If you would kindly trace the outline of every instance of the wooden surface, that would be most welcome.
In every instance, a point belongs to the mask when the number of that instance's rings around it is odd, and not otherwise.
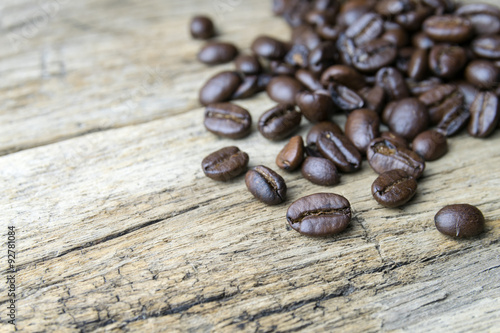
[[[201,43],[190,39],[187,32],[189,18],[196,13],[210,13],[221,32],[221,38],[247,50],[253,38],[261,32],[286,39],[290,32],[282,20],[271,16],[269,0],[248,1],[140,0],[115,1],[109,0],[66,1],[3,0],[1,5],[0,66],[0,196],[2,246],[0,264],[3,280],[7,269],[6,226],[17,227],[17,330],[24,332],[184,331],[189,332],[279,331],[394,332],[500,332],[500,131],[487,140],[473,139],[464,134],[452,139],[448,156],[428,164],[416,198],[402,209],[384,209],[371,198],[370,187],[376,176],[365,161],[361,173],[343,176],[340,186],[325,188],[310,184],[297,173],[282,173],[290,190],[286,204],[268,208],[251,197],[241,177],[229,183],[218,183],[204,177],[199,164],[207,153],[234,143],[250,155],[250,166],[265,164],[277,170],[273,160],[285,142],[271,143],[254,131],[248,139],[235,142],[208,134],[202,126],[203,109],[197,103],[197,90],[209,76],[232,65],[208,68],[194,60]],[[288,205],[301,196],[329,190],[348,197],[355,213],[349,230],[337,236],[319,240],[302,236],[287,227],[285,216]],[[486,218],[486,232],[476,239],[456,240],[441,235],[434,227],[433,216],[443,205],[464,202],[479,206]],[[273,104],[265,95],[237,103],[249,109],[254,119]],[[0,332],[14,331],[5,319],[8,298],[4,283],[0,285]],[[303,121],[300,134],[306,134],[311,125]]]

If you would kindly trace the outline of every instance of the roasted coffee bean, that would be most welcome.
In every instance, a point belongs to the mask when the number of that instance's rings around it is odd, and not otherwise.
[[[389,101],[400,100],[409,97],[409,91],[404,78],[402,74],[396,69],[392,67],[386,67],[381,69],[377,72],[376,79],[376,85],[381,87],[385,90],[385,95]]]
[[[267,86],[266,90],[269,97],[274,101],[284,104],[295,104],[295,99],[298,93],[305,89],[300,83],[300,82],[293,78],[288,76],[277,76],[272,79]]]
[[[289,171],[293,171],[297,169],[302,163],[304,159],[304,144],[303,140],[301,136],[293,136],[290,140],[280,152],[276,159],[276,163],[278,167],[284,170]]]
[[[500,59],[500,35],[495,35],[491,36],[480,36],[472,42],[472,49],[475,54],[480,57],[488,59],[496,60]]]
[[[404,28],[409,31],[413,31],[417,30],[421,28],[422,24],[429,16],[433,14],[432,9],[426,6],[418,5],[414,9],[397,15],[396,14],[395,21],[399,24]],[[409,1],[404,1],[407,3]]]
[[[340,176],[334,163],[327,159],[320,157],[307,157],[302,165],[301,171],[304,178],[313,183],[318,185],[325,186],[332,186],[338,184],[340,181]]]
[[[412,149],[421,156],[427,161],[433,161],[438,159],[445,155],[448,151],[448,146],[446,136],[439,132],[434,130],[429,130],[419,134],[413,141],[412,145]]]
[[[306,16],[306,21],[309,25],[314,26],[322,26],[328,24],[334,24],[335,22],[335,17],[336,13],[331,11],[319,10],[313,10],[309,12],[308,12]]]
[[[343,85],[351,89],[356,90],[362,89],[366,84],[364,77],[361,74],[351,67],[344,65],[335,65],[330,67],[324,71],[321,77],[321,83],[326,87],[331,83],[335,83]]]
[[[265,91],[267,87],[267,86],[272,79],[273,77],[271,74],[267,73],[262,73],[258,75],[258,91]]]
[[[340,171],[348,173],[357,171],[361,168],[362,156],[356,148],[344,134],[332,131],[321,132],[318,138],[316,144],[321,155],[330,160],[335,164]]]
[[[244,76],[243,81],[238,88],[233,94],[231,98],[231,100],[242,99],[248,98],[253,96],[259,92],[262,91],[259,86],[259,76],[257,75],[252,75],[248,76]]]
[[[198,60],[203,63],[210,65],[215,65],[220,64],[227,63],[235,59],[238,54],[238,49],[234,45],[230,43],[220,42],[209,42],[201,48],[197,56]]]
[[[451,108],[446,112],[437,126],[437,131],[448,137],[453,135],[459,132],[468,122],[470,117],[470,113],[468,107],[460,107],[456,108]]]
[[[340,109],[346,112],[349,112],[356,109],[362,108],[364,105],[364,101],[362,97],[354,91],[350,89],[345,86],[338,84],[329,84],[328,90],[330,93],[333,101],[336,106]]]
[[[266,138],[270,140],[280,140],[289,136],[299,128],[302,116],[301,113],[296,111],[294,105],[279,104],[261,115],[258,122],[258,128],[261,134]]]
[[[473,28],[472,24],[468,19],[451,15],[443,15],[441,16],[432,16],[425,20],[423,24],[423,31],[430,37],[437,42],[456,43],[461,43],[469,40],[473,32]]]
[[[500,69],[495,66],[492,61],[484,60],[475,60],[470,62],[467,66],[465,70],[465,76],[468,81],[474,85],[479,88],[486,89],[490,89],[498,86],[499,81],[500,77]]]
[[[242,82],[242,78],[237,72],[231,71],[225,71],[215,75],[208,80],[201,89],[199,93],[199,100],[202,105],[206,105],[214,103],[223,102],[228,101],[234,93],[238,88]]]
[[[455,1],[453,0],[422,0],[422,3],[426,6],[432,8],[437,15],[441,15],[445,13],[452,13],[455,9]]]
[[[336,25],[324,24],[326,25],[320,25],[316,27],[316,31],[320,37],[324,39],[324,40],[336,42],[339,38],[341,34],[345,32],[345,28],[344,26]]]
[[[190,25],[190,32],[192,37],[196,39],[207,39],[212,38],[215,34],[215,29],[212,21],[209,17],[203,16],[196,16],[192,18]]]
[[[408,67],[408,76],[415,80],[421,80],[427,76],[429,68],[428,59],[428,51],[425,49],[418,49],[414,51],[414,52],[410,60]]]
[[[351,207],[349,202],[345,197],[332,193],[317,193],[299,199],[293,203],[288,209],[286,217],[291,228],[302,234],[310,236],[326,236],[340,233],[346,229],[350,223],[351,219]]]
[[[202,166],[203,171],[207,177],[217,181],[228,181],[238,176],[246,171],[249,160],[248,155],[244,152],[240,151],[236,146],[229,146],[231,147],[226,147],[212,153],[203,159]]]
[[[285,11],[282,16],[288,24],[292,27],[296,27],[305,24],[305,19],[306,15],[313,7],[311,3],[302,1],[290,1],[286,7]]]
[[[436,124],[440,122],[444,115],[453,110],[463,108],[463,96],[459,89],[455,85],[449,84],[440,85],[419,96],[419,100],[428,108],[430,119],[432,124]]]
[[[371,142],[367,150],[367,155],[368,161],[373,170],[378,173],[381,174],[388,171],[396,169],[401,169],[416,179],[420,178],[425,168],[425,160],[416,153],[408,149],[399,146],[393,143],[392,141],[381,138],[377,138]]]
[[[304,116],[307,119],[311,122],[315,123],[327,120],[329,116],[334,113],[335,109],[335,105],[332,99],[327,91],[319,91],[311,92],[306,91],[299,93],[296,97],[296,103]]]
[[[238,56],[235,60],[235,65],[237,70],[245,74],[246,75],[256,75],[261,73],[262,71],[262,66],[257,56],[253,55],[247,55],[243,54]]]
[[[335,44],[332,42],[323,42],[313,49],[309,55],[308,63],[310,71],[319,75],[327,68],[331,66],[338,61],[338,56]]]
[[[281,61],[270,61],[269,64],[269,69],[270,73],[274,76],[294,76],[297,70],[297,67]]]
[[[467,204],[456,204],[443,207],[434,217],[435,225],[439,232],[452,237],[464,238],[476,236],[480,234],[484,231],[485,221],[483,214],[477,207]]]
[[[316,48],[322,41],[318,34],[316,32],[314,28],[308,25],[300,25],[292,28],[292,34],[291,43],[295,45],[301,45],[305,46],[308,50],[312,50]]]
[[[304,68],[308,67],[309,63],[309,55],[310,51],[309,50],[306,46],[299,44],[294,44],[283,60],[290,65],[299,67]]]
[[[480,35],[492,35],[500,33],[500,8],[487,4],[465,4],[457,9],[455,13],[457,15],[467,18],[472,24],[476,33]]]
[[[366,150],[370,142],[375,138],[379,137],[380,133],[379,129],[380,125],[380,120],[377,113],[368,109],[358,109],[350,113],[345,124],[345,134],[362,155],[366,155]]]
[[[404,12],[413,9],[412,5],[409,1],[403,0],[378,0],[375,7],[375,11],[383,16],[388,17],[396,15]]]
[[[445,44],[438,44],[432,48],[429,57],[429,64],[430,68],[434,74],[442,78],[450,79],[457,75],[465,65],[467,60],[467,56],[465,51],[462,47]]]
[[[257,55],[267,59],[274,60],[282,60],[288,52],[288,48],[285,43],[274,38],[266,36],[258,36],[253,42],[251,46],[252,51]]]
[[[278,205],[286,200],[287,187],[284,179],[270,168],[260,165],[248,171],[245,177],[245,182],[248,189],[256,199],[268,205]]]
[[[429,115],[426,106],[416,98],[407,98],[397,102],[394,106],[394,108],[387,118],[387,123],[391,131],[402,136],[403,137],[408,140],[412,140],[417,135],[427,129],[429,122]],[[386,109],[390,109],[389,104]]]
[[[413,47],[405,47],[398,50],[398,54],[395,63],[395,67],[402,73],[408,73],[409,69],[409,65],[411,60],[411,58],[415,50]]]
[[[250,133],[252,121],[250,113],[245,109],[234,104],[228,103],[218,103],[214,104],[211,104],[207,106],[205,113],[204,125],[209,131],[217,135],[234,139],[242,138],[246,136]]]
[[[403,47],[409,45],[409,36],[406,30],[402,28],[399,24],[393,22],[385,21],[384,26],[385,31],[382,35],[381,38],[390,42],[398,47]]]
[[[498,97],[492,92],[480,92],[476,97],[470,108],[471,118],[468,127],[469,134],[475,137],[484,138],[493,133],[496,128],[499,121],[500,114]]]
[[[309,90],[312,91],[323,89],[323,87],[318,78],[315,74],[308,70],[304,69],[298,69],[295,74],[295,78],[305,87]]]
[[[355,22],[346,30],[346,36],[354,40],[355,44],[359,46],[375,39],[381,36],[384,31],[384,26],[382,18],[380,15],[373,13],[367,13],[362,16]]]
[[[339,14],[337,17],[337,21],[338,23],[346,26],[350,26],[356,22],[366,13],[371,12],[377,2],[374,0],[349,0],[351,1],[346,1],[342,3]]]
[[[432,77],[430,78],[425,80],[419,81],[417,81],[409,79],[406,81],[409,88],[410,92],[413,96],[419,96],[423,94],[428,91],[435,89],[435,87],[441,84],[442,84],[442,80],[436,77]]]
[[[331,132],[343,134],[341,128],[335,123],[331,121],[327,121],[316,124],[309,131],[306,138],[306,145],[307,143],[306,152],[307,156],[313,156],[318,157],[323,156],[319,152],[316,144],[318,139],[320,135],[324,132],[333,131]]]
[[[377,112],[375,113],[380,114],[385,103],[386,98],[384,88],[377,86],[372,87],[366,87],[358,91],[358,94],[364,99],[365,103],[365,107],[371,110]]]
[[[411,176],[401,169],[395,169],[382,173],[374,182],[371,188],[373,197],[377,202],[385,207],[392,208],[400,207],[408,202],[415,194],[417,190],[417,181]]]
[[[397,49],[395,45],[386,40],[380,39],[376,39],[362,45],[355,50],[352,57],[352,65],[358,70],[362,72],[375,72],[383,67],[388,66],[394,62],[397,56]]]
[[[380,134],[380,138],[382,138],[390,141],[394,144],[400,147],[407,148],[408,150],[409,146],[409,145],[406,139],[399,135],[389,131],[385,131]]]
[[[479,90],[474,86],[470,83],[466,81],[458,81],[460,82],[456,82],[456,85],[459,90],[462,94],[463,95],[463,99],[464,107],[468,109],[472,103],[479,92]]]
[[[422,49],[431,49],[435,44],[433,40],[423,32],[419,32],[415,34],[414,34],[412,38],[412,45],[417,48]]]

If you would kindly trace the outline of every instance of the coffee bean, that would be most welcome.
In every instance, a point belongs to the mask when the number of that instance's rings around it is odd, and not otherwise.
[[[376,112],[378,114],[380,114],[385,103],[386,98],[384,88],[377,86],[372,87],[366,87],[358,91],[358,94],[364,99],[366,108]]]
[[[293,77],[297,71],[297,67],[281,61],[274,61],[274,60],[269,62],[269,69],[270,73],[274,76],[289,76]]]
[[[349,112],[356,109],[362,108],[364,105],[364,101],[362,97],[354,91],[345,86],[338,84],[333,83],[328,86],[328,90],[330,93],[333,101],[336,106],[340,109],[346,112]]]
[[[205,113],[204,125],[209,131],[217,135],[234,139],[242,138],[246,136],[250,133],[252,121],[250,113],[245,109],[234,104],[228,103],[218,103],[214,104],[211,104],[207,106]]]
[[[296,103],[300,109],[305,118],[314,123],[323,121],[327,120],[328,116],[334,113],[335,109],[335,104],[330,96],[327,91],[318,91],[312,92],[304,91],[306,92],[299,93],[296,97]]]
[[[457,134],[468,122],[470,117],[470,113],[468,107],[459,107],[457,108],[451,108],[446,112],[437,126],[437,131],[448,137]]]
[[[284,104],[295,104],[296,95],[304,89],[300,82],[291,77],[287,76],[277,76],[272,79],[267,86],[267,93],[270,98],[274,101]]]
[[[455,9],[455,1],[451,0],[421,0],[424,5],[429,7],[433,9],[433,10],[437,15],[441,15],[445,13],[452,13]]]
[[[381,38],[390,42],[398,47],[403,47],[408,45],[409,41],[409,36],[406,30],[396,23],[392,22],[384,22],[384,27],[385,31],[382,35]]]
[[[316,144],[321,155],[330,160],[335,164],[340,171],[348,173],[357,171],[361,168],[362,156],[349,139],[341,133],[331,131],[321,132],[318,138]]]
[[[301,136],[293,136],[290,140],[280,152],[276,159],[276,163],[278,167],[284,170],[289,171],[293,171],[297,169],[302,163],[304,159],[304,144],[303,140]]]
[[[242,78],[237,72],[231,71],[225,71],[215,75],[208,80],[201,89],[199,95],[199,100],[202,105],[206,105],[214,103],[223,102],[227,101],[231,98],[232,94],[236,91],[242,82]]]
[[[463,96],[463,105],[468,109],[472,103],[479,92],[479,90],[474,86],[473,85],[466,81],[459,81],[455,83],[457,87]]]
[[[375,11],[383,16],[388,17],[396,15],[412,9],[413,6],[410,7],[411,4],[409,2],[402,0],[378,0],[375,7]]]
[[[476,34],[483,35],[492,35],[500,33],[500,9],[494,6],[487,4],[465,4],[457,9],[455,14],[469,19],[473,26]]]
[[[253,55],[247,55],[243,54],[238,56],[235,60],[235,65],[237,70],[245,74],[246,75],[253,75],[260,74],[262,71],[262,66],[257,56]]]
[[[342,3],[340,11],[337,17],[337,23],[347,26],[351,26],[356,22],[366,13],[371,12],[377,2],[374,0],[349,0],[351,1],[346,1]]]
[[[465,76],[468,81],[474,85],[479,88],[486,89],[490,89],[497,86],[500,78],[500,69],[495,66],[492,61],[484,60],[475,60],[470,62],[467,66],[465,70]]]
[[[424,104],[415,98],[407,98],[399,101],[393,105],[389,104],[384,111],[384,113],[390,113],[389,117],[385,116],[384,118],[387,119],[387,123],[391,131],[402,136],[403,137],[408,140],[412,140],[417,135],[427,129],[429,122],[429,115],[427,109]]]
[[[243,82],[239,85],[238,89],[234,92],[230,99],[232,100],[239,99],[243,99],[248,98],[253,96],[262,90],[259,86],[259,75],[251,75],[243,77]]]
[[[442,80],[436,77],[432,77],[430,78],[425,80],[419,81],[417,81],[409,79],[406,81],[412,95],[415,96],[419,96],[428,91],[435,89],[435,87],[441,84],[442,84]]]
[[[493,133],[496,128],[499,121],[500,114],[498,97],[492,92],[480,92],[476,97],[470,108],[471,118],[469,122],[468,129],[469,134],[475,137],[484,138]]]
[[[412,146],[413,150],[427,161],[432,161],[436,160],[440,158],[446,154],[448,150],[448,146],[446,136],[437,131],[433,130],[429,130],[419,134],[413,141]]]
[[[390,140],[387,140],[379,137],[371,142],[367,150],[367,155],[368,161],[373,170],[379,174],[396,169],[401,169],[416,179],[420,178],[425,168],[425,163],[424,159],[414,152],[408,149],[399,146],[395,144]]]
[[[213,65],[227,63],[233,60],[238,54],[238,49],[234,45],[230,43],[220,42],[210,42],[203,46],[199,52],[197,56],[198,60],[203,63],[210,65]]]
[[[362,72],[375,72],[383,67],[388,66],[394,62],[397,56],[397,49],[395,45],[388,41],[381,39],[376,39],[362,45],[355,50],[352,59],[353,66],[358,70]]]
[[[289,136],[299,128],[302,116],[301,113],[296,111],[294,105],[279,104],[262,114],[258,122],[258,128],[261,134],[266,138],[270,140],[280,140]]]
[[[314,184],[325,186],[332,186],[338,184],[340,181],[340,176],[334,163],[327,159],[320,157],[307,157],[303,163],[301,170],[302,174],[306,179]]]
[[[342,196],[332,193],[317,193],[299,199],[293,203],[288,209],[286,217],[291,228],[302,234],[310,236],[325,236],[337,234],[345,230],[349,225],[351,218],[351,207],[349,201]]]
[[[321,75],[325,69],[331,66],[338,61],[338,56],[336,48],[335,43],[327,41],[320,44],[314,49],[313,49],[309,55],[308,61],[311,72]]]
[[[341,34],[345,31],[345,27],[343,26],[337,25],[323,24],[325,25],[320,25],[316,27],[316,31],[320,37],[324,39],[324,40],[336,42],[339,38]]]
[[[436,214],[434,219],[436,228],[443,234],[453,237],[463,238],[476,236],[480,234],[484,231],[485,221],[483,214],[477,207],[467,204],[455,204],[446,206],[443,208]]]
[[[410,60],[408,67],[408,76],[413,79],[417,80],[421,80],[426,77],[429,69],[428,58],[428,51],[425,49],[418,49],[414,51],[414,52]]]
[[[298,44],[294,44],[283,60],[290,65],[299,67],[304,68],[308,67],[309,63],[309,54],[310,52],[308,48],[304,45]]]
[[[423,25],[423,31],[430,37],[437,42],[456,43],[461,43],[469,40],[473,32],[473,27],[471,22],[467,19],[461,17],[450,15],[445,15],[441,16],[433,16],[426,19]]]
[[[306,14],[306,21],[309,25],[314,26],[322,26],[326,24],[332,24],[336,21],[335,20],[336,13],[331,11],[319,10],[312,10]]]
[[[350,113],[345,124],[345,134],[362,155],[366,155],[366,149],[371,141],[379,136],[380,119],[377,113],[368,109],[359,109]]]
[[[444,115],[454,110],[463,108],[464,99],[462,93],[455,85],[450,84],[438,85],[433,89],[419,96],[419,100],[428,108],[430,119],[432,124],[436,124],[440,122]]]
[[[500,59],[500,35],[495,35],[491,36],[480,36],[472,42],[472,49],[474,53],[478,56],[483,58],[495,60]]]
[[[286,200],[287,187],[283,178],[278,174],[269,168],[261,165],[247,171],[245,178],[245,182],[248,189],[256,199],[268,205],[278,205]]]
[[[274,60],[282,60],[285,56],[288,51],[286,44],[274,38],[266,36],[258,36],[253,42],[251,46],[252,51],[257,55],[267,59]]]
[[[392,67],[386,67],[381,69],[377,72],[376,79],[376,84],[384,89],[385,95],[388,99],[388,101],[401,100],[401,99],[409,97],[409,91],[404,78],[402,74],[396,69]]]
[[[384,31],[383,21],[380,15],[373,13],[366,13],[357,20],[354,24],[350,25],[346,32],[346,37],[353,39],[356,45],[361,45],[373,40],[381,36]]]
[[[323,89],[323,87],[319,80],[316,76],[315,74],[308,70],[302,69],[298,69],[295,74],[295,78],[304,86],[309,90],[312,91]]]
[[[192,18],[190,25],[190,32],[192,37],[196,39],[207,39],[212,38],[215,34],[215,29],[212,21],[209,17],[203,16],[196,16]]]
[[[462,47],[445,44],[438,44],[432,48],[429,57],[429,64],[430,68],[434,74],[442,78],[450,79],[457,75],[464,66],[467,60],[467,56],[465,51]]]
[[[337,44],[337,48],[339,52],[340,58],[343,64],[350,66],[352,65],[352,59],[356,50],[356,46],[353,40],[349,38],[344,33],[339,36],[339,37],[336,44]]]
[[[435,44],[435,42],[428,36],[423,32],[418,32],[413,35],[412,40],[412,45],[417,48],[421,49],[425,49],[427,50],[432,48]]]
[[[301,25],[293,27],[292,32],[291,43],[295,45],[301,45],[305,46],[308,50],[312,50],[316,48],[322,41],[318,34],[316,33],[314,28],[310,26],[306,25]]]
[[[395,67],[402,73],[408,73],[409,69],[409,65],[411,60],[411,58],[415,50],[413,47],[405,47],[398,50],[396,59],[395,63]]]
[[[417,181],[411,176],[401,169],[395,169],[382,173],[373,183],[371,189],[373,197],[377,202],[385,207],[392,208],[400,207],[408,202],[415,194],[417,190]]]
[[[409,147],[409,145],[406,139],[399,135],[389,131],[385,131],[380,134],[380,138],[382,138],[391,141],[394,145],[408,149]]]
[[[324,71],[321,77],[321,81],[322,85],[326,87],[332,83],[336,83],[347,87],[353,90],[358,90],[363,88],[366,84],[364,77],[361,74],[351,67],[343,65],[335,65],[330,67]]]
[[[427,6],[418,5],[413,10],[413,8],[400,14],[396,15],[395,20],[396,22],[409,31],[414,31],[420,29],[423,23],[429,16],[433,14],[433,10]],[[408,1],[402,1],[407,5]]]
[[[343,133],[340,127],[335,123],[330,121],[326,121],[317,124],[312,127],[309,131],[306,138],[306,143],[307,145],[306,150],[306,154],[309,156],[321,157],[322,156],[319,152],[316,144],[319,137],[323,132],[331,131],[335,133]]]
[[[236,177],[245,172],[249,161],[249,157],[246,153],[241,151],[235,146],[229,146],[212,153],[203,159],[202,166],[203,171],[207,177],[217,181],[228,181]]]

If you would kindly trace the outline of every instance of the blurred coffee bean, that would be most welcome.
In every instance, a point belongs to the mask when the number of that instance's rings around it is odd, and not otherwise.
[[[270,98],[274,101],[284,104],[295,104],[296,95],[300,92],[304,90],[304,87],[300,83],[300,82],[293,78],[288,76],[277,76],[272,79],[267,86],[267,93]]]

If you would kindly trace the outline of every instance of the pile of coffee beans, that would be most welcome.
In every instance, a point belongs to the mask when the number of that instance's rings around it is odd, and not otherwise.
[[[257,127],[262,136],[272,141],[289,140],[277,154],[276,165],[287,173],[300,169],[304,178],[317,185],[332,186],[338,184],[342,173],[353,173],[361,170],[363,158],[379,176],[371,186],[373,197],[381,205],[392,208],[406,204],[416,193],[418,180],[424,173],[426,162],[442,158],[448,151],[447,139],[465,129],[475,138],[487,138],[498,128],[500,115],[500,9],[489,4],[462,4],[448,0],[273,0],[272,7],[274,14],[283,17],[291,28],[291,38],[287,41],[264,35],[256,36],[250,47],[251,54],[242,54],[234,44],[211,40],[201,48],[197,58],[208,66],[234,61],[235,69],[217,73],[204,84],[199,93],[199,102],[206,107],[204,123],[208,131],[232,139],[241,139],[250,134],[252,119],[249,112],[229,101],[247,98],[264,91],[277,105],[263,112],[258,120]],[[351,218],[351,207],[347,198],[331,193],[319,193],[296,200],[288,209],[287,220],[293,229],[305,235],[322,236],[339,233],[348,226]],[[477,208],[465,204],[446,206],[434,218],[439,232],[456,237],[476,236],[484,230],[484,218]],[[254,197],[266,204],[275,205],[285,201],[287,188],[284,178],[268,167],[260,165],[248,171],[245,178],[247,187]],[[207,177],[220,181],[230,180],[247,171],[249,156],[235,147],[226,147],[207,156],[201,164]],[[216,35],[214,24],[207,16],[193,17],[190,27],[193,39],[210,39]],[[294,135],[299,128],[303,117],[314,124],[305,139]],[[331,120],[334,114],[343,114],[347,117],[344,130]],[[383,123],[389,131],[380,131]]]

